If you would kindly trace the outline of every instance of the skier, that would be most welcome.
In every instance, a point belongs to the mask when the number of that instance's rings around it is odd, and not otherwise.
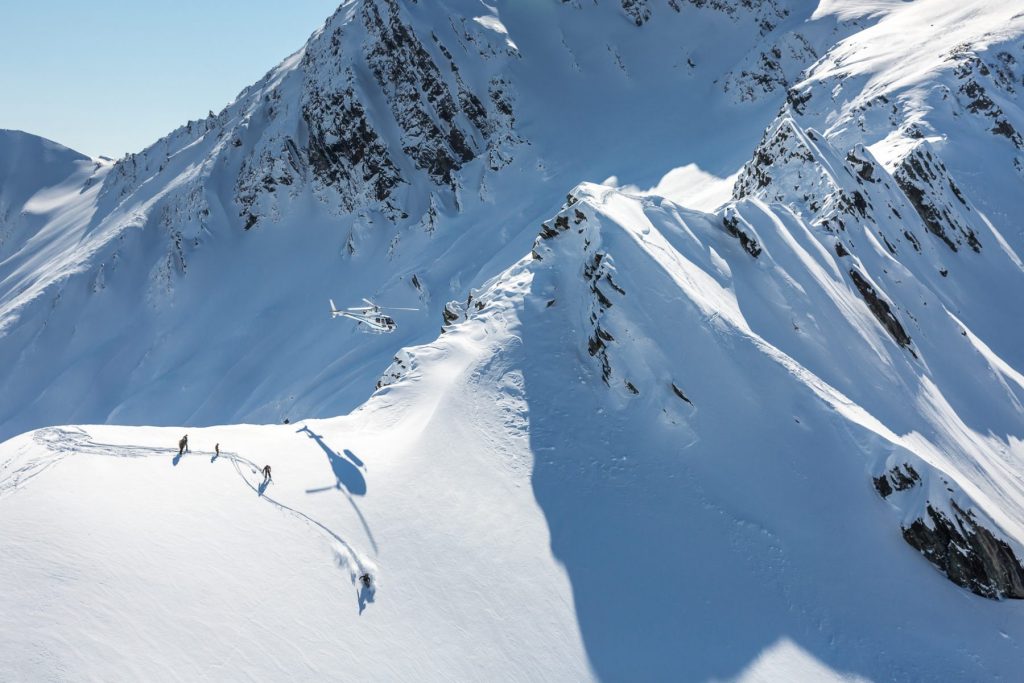
[[[219,457],[220,453],[219,447],[219,443],[216,443],[215,446],[215,458],[218,457]]]
[[[366,589],[370,588],[372,583],[372,579],[368,573],[363,573],[359,578],[359,580]]]
[[[179,458],[188,448],[188,444],[187,433],[179,441]]]
[[[272,480],[271,475],[271,466],[266,464],[262,470],[264,477],[264,483]]]

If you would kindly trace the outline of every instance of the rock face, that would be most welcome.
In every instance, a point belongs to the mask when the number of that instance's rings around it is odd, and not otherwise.
[[[903,347],[910,347],[911,340],[904,328],[892,311],[890,304],[880,297],[873,286],[855,269],[850,269],[849,274],[852,281],[875,317],[886,330],[896,343]]]
[[[902,526],[902,534],[905,540],[953,582],[983,597],[994,599],[1011,598],[1024,600],[1024,567],[1011,545],[988,527],[995,528],[990,520],[979,519],[979,514],[965,508],[951,496],[943,507],[927,501],[920,515]],[[915,498],[915,493],[928,488],[928,479],[938,475],[928,467],[923,477],[911,463],[901,463],[874,478],[875,487],[880,496],[898,506]],[[942,478],[943,490],[962,499],[962,492],[957,491],[948,479]]]
[[[972,513],[963,510],[951,501],[955,513],[951,518],[930,505],[927,508],[927,519],[919,519],[903,529],[903,536],[908,543],[918,550],[953,582],[987,598],[1024,598],[1024,567],[1008,544],[984,527],[977,524]]]
[[[822,134],[812,129],[805,130],[787,113],[783,113],[767,130],[751,161],[744,166],[734,186],[732,197],[736,200],[752,196],[768,201],[790,204],[802,210],[816,223],[833,232],[843,231],[849,223],[871,219],[872,204],[867,195],[866,184],[878,181],[871,178],[875,163],[866,152],[861,150],[862,159],[850,153],[851,163],[832,147]]]
[[[969,45],[962,45],[953,50],[949,58],[957,63],[955,73],[959,81],[957,96],[959,102],[969,114],[979,117],[990,133],[1007,139],[1019,150],[1024,149],[1024,139],[998,101],[1016,97],[1018,83],[1024,83],[1019,75],[1024,50],[1018,45],[1010,44],[995,50],[991,60],[982,59]]]
[[[333,92],[320,88],[317,83],[318,78],[312,78],[307,99],[302,108],[303,119],[308,127],[308,160],[320,187],[336,189],[345,207],[352,211],[360,199],[384,204],[388,202],[394,190],[404,181],[386,145],[367,119],[366,112],[354,89],[354,74],[347,69],[342,77],[346,84],[344,88]],[[391,213],[397,213],[397,207],[387,203]]]
[[[879,476],[874,478],[875,487],[881,497],[886,498],[891,495],[895,491],[905,491],[917,485],[921,480],[920,476],[917,472],[910,464],[905,463],[901,466],[894,466],[887,472]]]
[[[945,166],[932,152],[928,143],[922,142],[903,158],[894,174],[896,182],[913,206],[929,232],[939,238],[953,251],[965,245],[976,252],[981,252],[981,244],[974,230],[963,213],[972,211],[962,192],[950,176]]]
[[[463,68],[476,69],[477,51],[509,59],[515,54],[488,32],[465,29],[463,39],[472,40],[476,51],[449,48],[436,33],[415,30],[406,11],[397,0],[365,0],[354,9],[344,5],[298,54],[241,94],[237,101],[220,113],[181,128],[142,153],[118,161],[106,192],[123,198],[136,191],[146,179],[171,174],[174,157],[191,145],[204,144],[210,147],[203,171],[235,173],[233,204],[242,227],[247,230],[286,214],[290,203],[307,187],[336,212],[378,211],[394,222],[409,218],[408,206],[427,207],[431,191],[450,197],[461,189],[457,174],[469,163],[483,156],[492,173],[511,163],[520,140],[515,131],[514,95],[511,86],[498,75],[485,82],[463,79]]]

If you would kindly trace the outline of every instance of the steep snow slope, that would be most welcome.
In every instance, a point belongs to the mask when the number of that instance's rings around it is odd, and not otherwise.
[[[584,184],[544,227],[532,253],[449,309],[448,324],[436,342],[402,351],[370,401],[349,416],[294,425],[217,427],[189,431],[196,452],[178,460],[171,448],[181,429],[95,427],[42,429],[1,445],[0,528],[19,561],[0,562],[0,584],[17,606],[8,618],[18,637],[0,651],[6,666],[28,673],[70,671],[102,678],[127,666],[138,678],[218,671],[218,677],[533,678],[629,680],[952,680],[1013,679],[1020,661],[1020,603],[985,600],[955,586],[907,547],[898,530],[918,512],[906,500],[927,497],[951,515],[951,499],[1021,553],[1021,441],[996,435],[1002,422],[1021,419],[1021,387],[988,371],[1007,367],[990,351],[946,357],[949,340],[972,344],[944,312],[928,317],[918,289],[892,303],[919,316],[912,346],[902,348],[873,313],[823,231],[814,232],[791,211],[749,198],[728,207],[748,241],[728,221],[662,200]],[[921,479],[883,501],[871,479],[908,462]],[[1001,413],[974,415],[955,396],[1006,404]],[[259,496],[255,467],[271,463],[277,480]],[[373,595],[357,590],[356,575],[367,569],[377,580]],[[844,363],[820,363],[827,348],[842,349]],[[228,452],[211,463],[214,441]],[[180,605],[156,621],[152,613]]]
[[[22,256],[31,249],[38,252],[64,250],[68,237],[62,233],[69,226],[88,220],[95,191],[110,165],[102,160],[95,162],[87,157],[46,139],[18,131],[0,130],[0,253],[5,273],[26,269]],[[40,259],[33,268],[45,266],[46,260]],[[17,286],[5,281],[6,288],[16,290]]]

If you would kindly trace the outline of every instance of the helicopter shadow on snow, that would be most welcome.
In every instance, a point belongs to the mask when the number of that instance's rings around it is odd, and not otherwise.
[[[333,490],[340,490],[345,494],[348,501],[356,513],[376,553],[378,546],[367,521],[352,496],[364,496],[367,491],[367,483],[361,470],[365,464],[350,449],[344,449],[341,456],[327,445],[320,436],[305,426],[297,430],[297,433],[305,432],[309,438],[314,439],[327,456],[336,479],[335,485],[305,490],[307,494],[317,493]]]
[[[334,485],[321,488],[308,490],[307,493],[311,493],[342,488],[352,495],[357,496],[364,496],[368,490],[366,480],[360,468],[363,467],[363,462],[353,453],[346,448],[342,455],[330,448],[323,440],[321,436],[304,426],[296,432],[304,432],[310,438],[314,440],[327,456],[336,480]]]

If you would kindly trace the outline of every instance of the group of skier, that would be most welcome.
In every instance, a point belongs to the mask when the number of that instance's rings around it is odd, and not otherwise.
[[[178,445],[179,449],[178,456],[181,457],[186,452],[190,452],[188,441],[188,435],[186,434],[179,440]],[[268,464],[263,467],[261,471],[264,477],[263,483],[265,484],[272,481],[271,472],[271,466]],[[214,459],[220,456],[219,442],[216,443],[214,448],[215,452]]]
[[[358,577],[358,580],[365,590],[372,590],[372,578],[369,573],[365,572]],[[188,436],[186,433],[178,442],[179,451],[177,456],[181,457],[185,453],[190,451],[188,444]],[[267,463],[260,472],[264,475],[263,484],[272,483],[271,470],[271,466]],[[214,459],[218,458],[220,454],[219,442],[214,445]]]

